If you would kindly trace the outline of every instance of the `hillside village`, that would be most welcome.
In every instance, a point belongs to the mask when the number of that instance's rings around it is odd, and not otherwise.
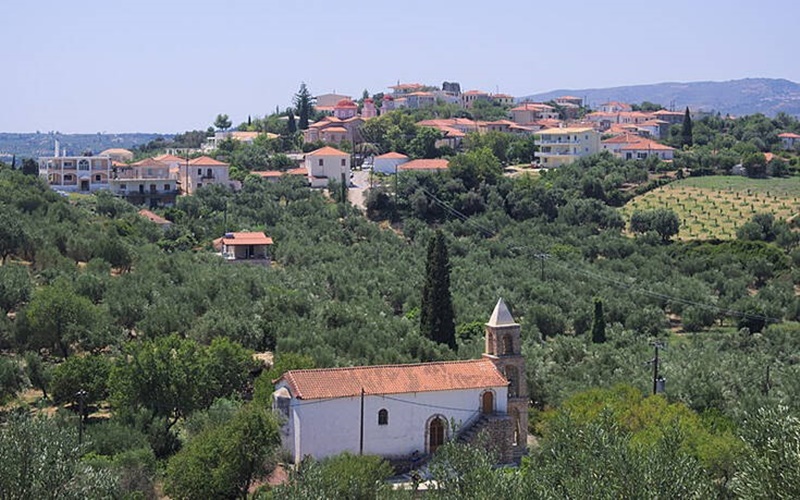
[[[545,102],[529,102],[501,93],[462,89],[456,81],[433,85],[399,82],[380,93],[314,95],[303,83],[289,108],[235,125],[221,113],[210,130],[199,129],[134,147],[75,153],[55,143],[52,155],[0,164],[0,374],[5,432],[45,449],[46,440],[78,444],[56,459],[71,464],[64,483],[86,472],[89,490],[98,497],[140,494],[147,498],[312,498],[439,495],[445,498],[487,498],[502,486],[501,498],[644,497],[655,488],[665,497],[753,498],[782,471],[800,465],[797,360],[800,300],[800,120],[785,115],[732,117],[652,103],[605,102],[591,110],[581,97],[564,95]],[[44,420],[13,420],[16,413],[59,414],[78,434]],[[40,492],[13,468],[0,481]],[[7,463],[23,463],[24,450],[0,451]],[[780,458],[760,439],[778,435]],[[800,482],[790,478],[778,487],[795,492]]]
[[[537,150],[526,157],[526,168],[553,168],[605,151],[625,160],[645,160],[652,157],[665,161],[674,160],[675,148],[663,142],[670,137],[671,127],[681,125],[687,114],[696,121],[701,115],[655,107],[645,110],[628,103],[614,101],[603,103],[595,110],[588,110],[580,97],[560,96],[547,103],[516,101],[511,95],[473,90],[461,92],[459,83],[445,82],[441,88],[415,83],[402,83],[389,87],[389,92],[371,95],[367,93],[358,101],[341,94],[323,94],[308,100],[319,119],[308,124],[297,144],[274,148],[285,154],[281,169],[264,169],[244,161],[236,162],[238,169],[273,180],[285,175],[306,177],[310,187],[327,187],[330,181],[340,182],[343,174],[348,180],[353,168],[372,165],[377,173],[392,174],[396,170],[435,171],[447,168],[447,156],[464,151],[467,134],[499,133],[533,140]],[[276,132],[255,130],[250,119],[237,130],[218,130],[197,147],[167,147],[163,153],[133,161],[133,153],[123,149],[109,149],[87,157],[66,154],[56,142],[54,156],[38,158],[39,172],[55,189],[67,192],[88,192],[107,190],[134,203],[151,207],[174,205],[177,194],[191,194],[204,185],[221,185],[241,189],[241,179],[232,178],[224,150],[232,142],[245,145],[285,142]],[[379,116],[384,117],[394,112],[415,111],[432,113],[435,117],[416,121],[416,127],[433,131],[426,150],[413,158],[377,142],[374,129],[364,125]],[[800,144],[800,135],[786,130],[778,136],[785,150],[792,151]],[[288,133],[301,118],[292,114]],[[492,115],[498,119],[479,119],[480,115]]]

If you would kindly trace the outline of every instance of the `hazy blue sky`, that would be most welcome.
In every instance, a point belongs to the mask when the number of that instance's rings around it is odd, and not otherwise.
[[[475,88],[521,95],[561,88],[590,88],[668,81],[726,80],[748,77],[772,77],[800,81],[797,28],[800,17],[800,1],[788,0],[557,1],[464,1],[406,0],[402,2],[267,0],[71,0],[5,0],[1,8],[0,57],[4,75],[0,82],[0,131],[123,132],[174,132],[208,127],[218,113],[228,113],[235,123],[288,106],[301,81],[305,81],[314,95],[335,91],[356,96],[366,89],[376,93],[399,81],[438,84],[445,80],[460,82],[463,90]]]

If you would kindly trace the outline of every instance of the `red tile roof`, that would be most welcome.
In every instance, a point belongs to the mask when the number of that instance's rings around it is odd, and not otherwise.
[[[149,167],[164,168],[168,166],[167,164],[160,161],[154,158],[146,158],[135,163],[131,163],[130,166],[139,167]]]
[[[352,100],[348,99],[342,99],[337,103],[335,107],[336,109],[353,108],[357,108],[358,106]]]
[[[786,132],[787,133],[782,133],[777,136],[780,138],[785,138],[800,139],[800,135],[794,133]]]
[[[346,133],[348,132],[346,128],[338,126],[330,126],[332,127],[328,127],[321,130],[320,133]]]
[[[375,159],[406,159],[409,157],[405,155],[400,153],[394,152],[389,152],[375,157]]]
[[[151,211],[144,209],[139,210],[138,214],[143,217],[148,219],[152,222],[161,225],[168,225],[172,223],[170,221],[156,214]]]
[[[399,365],[390,365],[304,370],[293,370],[285,373],[277,381],[286,381],[293,396],[298,399],[308,400],[359,396],[363,388],[365,395],[376,395],[472,389],[507,386],[508,382],[489,359]]]
[[[172,163],[176,162],[181,163],[185,163],[186,159],[173,155],[165,154],[160,155],[153,158],[156,160],[167,163]]]
[[[234,233],[227,233],[222,239],[222,243],[230,246],[249,245],[273,245],[273,240],[262,232],[236,232]]]
[[[324,147],[311,152],[307,153],[306,156],[349,156],[349,154],[329,146]]]
[[[259,171],[252,171],[251,174],[259,176],[263,178],[271,178],[280,177],[283,175],[288,175],[307,176],[307,170],[303,167],[299,167],[301,168],[297,168],[284,171],[279,170]]]
[[[214,159],[207,156],[202,156],[197,158],[196,158],[189,161],[189,165],[198,166],[228,166],[228,164]]]
[[[449,165],[449,161],[445,159],[419,159],[410,161],[399,166],[399,170],[442,170],[447,169]]]

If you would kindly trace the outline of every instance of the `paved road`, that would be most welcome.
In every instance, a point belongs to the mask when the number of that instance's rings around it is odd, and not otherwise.
[[[348,190],[348,198],[351,203],[363,210],[365,210],[365,200],[364,198],[366,189],[369,189],[369,185],[370,171],[366,170],[359,170],[357,171],[353,171],[353,178],[351,179],[352,183]]]

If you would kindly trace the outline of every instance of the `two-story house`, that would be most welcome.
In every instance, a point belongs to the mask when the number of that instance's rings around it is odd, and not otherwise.
[[[308,173],[309,183],[312,188],[326,188],[331,180],[349,182],[351,165],[349,154],[331,147],[327,146],[306,154],[305,161],[305,168]]]
[[[159,206],[170,206],[174,204],[178,193],[178,184],[177,174],[172,172],[169,164],[152,158],[148,158],[129,165],[121,164],[115,164],[109,184],[109,189],[116,195],[124,198],[132,204],[154,207]]]

